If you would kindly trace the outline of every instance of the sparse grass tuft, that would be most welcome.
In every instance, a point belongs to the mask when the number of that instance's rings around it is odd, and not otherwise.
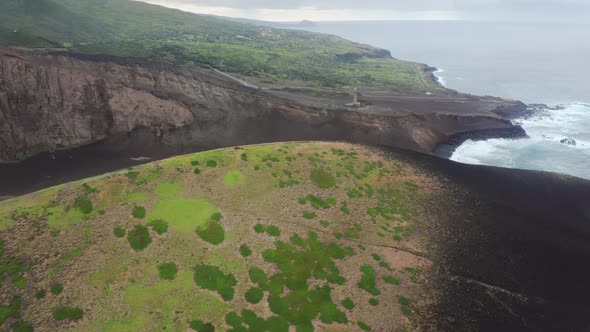
[[[398,301],[401,305],[406,306],[410,304],[410,300],[402,296],[400,296],[399,298],[398,296]]]
[[[379,300],[375,298],[370,298],[369,301],[368,301],[371,306],[377,306],[379,304]]]
[[[422,273],[421,269],[408,267],[404,270],[410,275],[410,280],[415,283],[417,283]]]
[[[336,184],[336,179],[329,173],[322,169],[314,169],[311,173],[311,178],[313,181],[319,188],[324,189],[330,188],[335,186]]]
[[[46,294],[46,290],[42,289],[38,291],[35,294],[35,298],[37,299],[41,299],[45,298]]]
[[[63,289],[63,285],[61,284],[53,284],[50,286],[50,290],[53,295],[58,295],[62,293]]]
[[[212,168],[218,167],[217,166],[217,161],[213,160],[207,160],[206,162],[206,166]]]
[[[313,219],[317,217],[317,214],[313,212],[304,212],[303,215],[304,218],[309,220]]]

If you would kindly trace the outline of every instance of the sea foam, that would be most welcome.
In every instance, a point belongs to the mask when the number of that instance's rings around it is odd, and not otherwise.
[[[549,108],[538,112],[533,116],[515,121],[526,130],[529,138],[519,139],[491,139],[484,141],[476,141],[468,140],[456,149],[451,157],[452,160],[465,163],[559,172],[585,178],[590,180],[590,106],[586,103],[574,103],[553,109]],[[561,140],[567,140],[576,144],[566,144]]]

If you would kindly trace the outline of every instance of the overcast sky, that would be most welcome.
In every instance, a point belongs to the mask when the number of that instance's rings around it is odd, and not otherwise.
[[[303,19],[318,21],[349,20],[384,20],[417,19],[451,20],[455,19],[478,20],[524,20],[547,21],[590,21],[590,0],[141,0],[151,3],[198,13],[274,21],[298,21]]]

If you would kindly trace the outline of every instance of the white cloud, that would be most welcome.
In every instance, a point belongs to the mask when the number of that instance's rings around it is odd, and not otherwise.
[[[191,12],[224,16],[256,19],[270,21],[299,21],[304,19],[317,21],[356,20],[448,20],[471,19],[477,20],[556,21],[571,21],[590,22],[590,0],[246,0],[138,0]]]
[[[461,14],[457,12],[444,10],[404,10],[382,9],[355,9],[351,8],[335,9],[322,9],[312,6],[304,6],[296,8],[247,8],[216,6],[201,5],[183,2],[164,0],[142,0],[145,2],[183,10],[190,12],[231,17],[235,17],[255,19],[269,21],[299,21],[303,20],[324,21],[380,20],[445,20],[462,19]]]

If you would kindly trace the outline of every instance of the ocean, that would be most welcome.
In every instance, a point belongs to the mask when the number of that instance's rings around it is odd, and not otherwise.
[[[431,21],[398,21],[394,22],[321,22],[307,30],[338,35],[351,40],[387,49],[397,58],[425,63],[438,68],[437,76],[443,85],[462,92],[480,95],[489,95],[519,100],[529,104],[543,104],[548,105],[531,118],[515,120],[527,131],[529,138],[519,139],[492,139],[484,141],[467,141],[457,148],[450,159],[464,163],[559,172],[590,179],[590,68],[588,64],[590,57],[590,24],[564,23],[499,22]]]

